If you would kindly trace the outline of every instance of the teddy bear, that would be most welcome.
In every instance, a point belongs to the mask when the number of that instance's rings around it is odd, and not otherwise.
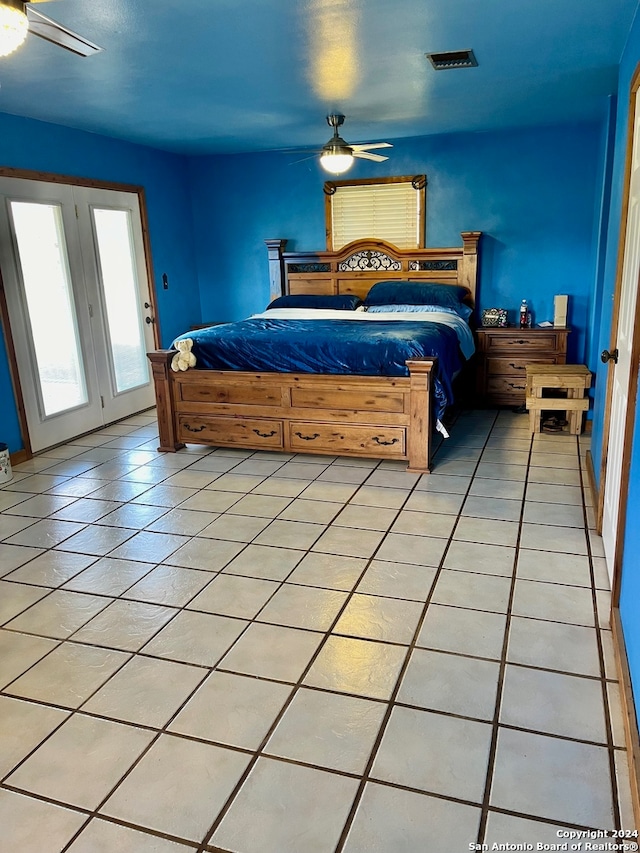
[[[196,357],[191,351],[193,344],[193,340],[189,338],[176,341],[173,346],[179,351],[172,357],[171,367],[174,372],[185,371],[196,365]]]

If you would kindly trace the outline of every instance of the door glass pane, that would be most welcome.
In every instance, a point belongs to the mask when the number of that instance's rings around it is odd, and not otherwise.
[[[59,205],[11,201],[10,206],[18,250],[19,260],[33,342],[37,373],[44,416],[49,416],[86,404],[88,400],[79,340],[76,315],[67,260],[61,209]]]
[[[149,374],[139,301],[134,249],[131,237],[130,212],[125,210],[92,208],[98,251],[98,261],[103,292],[114,382],[116,394],[149,383]]]

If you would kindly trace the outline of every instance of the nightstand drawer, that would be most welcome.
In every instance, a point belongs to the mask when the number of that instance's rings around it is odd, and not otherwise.
[[[493,398],[501,398],[525,395],[526,385],[526,374],[521,376],[511,375],[513,376],[504,375],[488,376],[486,387],[487,394]]]
[[[545,352],[555,352],[559,346],[558,331],[520,330],[515,329],[504,334],[505,330],[487,332],[483,329],[484,352],[491,353],[505,352],[515,356],[520,353]]]
[[[487,372],[489,376],[504,374],[507,375],[520,375],[524,376],[526,371],[526,365],[531,363],[554,364],[558,363],[556,357],[541,357],[537,355],[533,358],[491,357],[486,358]]]
[[[504,328],[485,328],[477,329],[478,351],[477,395],[482,402],[489,404],[517,406],[525,402],[526,365],[534,363],[541,364],[565,364],[569,329],[538,327],[530,329]]]

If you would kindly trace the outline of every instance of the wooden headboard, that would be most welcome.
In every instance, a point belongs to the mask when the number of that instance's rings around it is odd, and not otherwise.
[[[305,252],[295,253],[285,251],[287,240],[266,240],[269,255],[270,293],[271,299],[288,294],[320,294],[325,295],[354,294],[363,299],[375,282],[395,280],[456,284],[468,287],[470,304],[475,304],[478,269],[478,246],[481,232],[461,232],[462,243],[461,247],[410,249],[400,249],[382,240],[360,240],[352,242],[338,251]]]

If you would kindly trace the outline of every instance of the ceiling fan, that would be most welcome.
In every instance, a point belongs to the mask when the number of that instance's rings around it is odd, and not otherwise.
[[[345,120],[345,116],[340,114],[327,115],[327,122],[333,129],[333,136],[322,148],[320,152],[320,162],[324,169],[334,174],[341,174],[349,169],[355,158],[365,159],[377,162],[385,161],[389,157],[379,154],[371,153],[371,149],[376,149],[393,147],[390,143],[386,142],[377,143],[349,144],[338,135],[338,128],[342,126]]]
[[[81,56],[89,56],[103,50],[102,48],[44,15],[32,8],[35,3],[47,2],[49,0],[31,0],[27,3],[22,0],[0,0],[0,57],[7,56],[19,47],[25,40],[28,33],[35,35]]]

